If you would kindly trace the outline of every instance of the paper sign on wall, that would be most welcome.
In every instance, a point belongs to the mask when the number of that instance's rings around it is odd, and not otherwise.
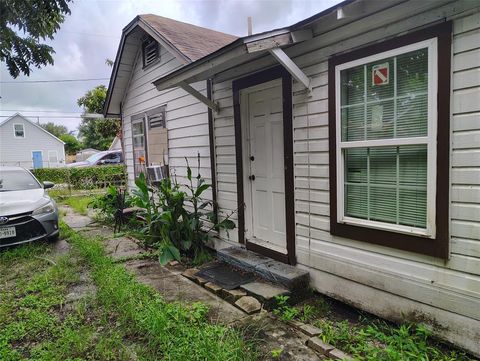
[[[381,64],[373,65],[372,70],[372,84],[373,86],[380,85],[385,85],[389,84],[389,63],[385,63]]]
[[[383,127],[383,106],[381,105],[375,105],[373,106],[372,107],[372,114],[371,129],[374,131],[381,131]]]

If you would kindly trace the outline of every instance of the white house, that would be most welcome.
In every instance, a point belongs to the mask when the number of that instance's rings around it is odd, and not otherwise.
[[[32,168],[48,168],[63,167],[65,164],[65,157],[64,142],[53,135],[35,123],[18,113],[7,119],[0,124],[0,165],[16,165],[31,169]]]
[[[145,166],[169,164],[171,174],[176,174],[179,179],[185,178],[186,170],[185,157],[196,157],[198,151],[202,158],[203,176],[210,180],[210,160],[208,107],[189,94],[190,86],[185,90],[178,87],[159,92],[153,84],[153,81],[211,53],[236,39],[234,36],[154,15],[147,14],[137,16],[123,30],[121,39],[110,81],[104,111],[106,117],[121,117],[123,134],[122,139],[128,173],[129,186],[133,186],[136,175],[145,170]],[[202,81],[192,85],[193,89],[207,97],[207,81]]]
[[[135,104],[172,107],[172,126],[167,116],[170,163],[180,167],[183,156],[193,156],[199,150],[202,156],[202,171],[210,175],[220,217],[238,208],[237,231],[219,235],[216,247],[237,245],[309,271],[312,287],[323,293],[390,320],[399,321],[405,318],[426,323],[440,336],[480,356],[480,7],[476,0],[388,0],[382,1],[348,0],[291,26],[241,38],[198,60],[164,68],[148,77],[141,77],[141,63],[117,95],[114,107],[126,111],[132,107],[130,95],[135,94]],[[125,137],[139,144],[140,128],[132,135],[129,120],[124,114]],[[178,90],[179,85],[197,98],[186,103],[185,93]],[[203,106],[209,106],[208,116],[198,116]],[[210,85],[205,98],[202,84]],[[158,97],[170,95],[171,103]],[[151,87],[152,75],[157,91]],[[188,85],[203,91],[199,94]],[[126,152],[132,158],[130,145]]]

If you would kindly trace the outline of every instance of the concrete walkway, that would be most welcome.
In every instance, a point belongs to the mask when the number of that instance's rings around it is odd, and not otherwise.
[[[194,302],[202,302],[209,307],[208,317],[211,322],[239,327],[246,331],[246,336],[256,339],[260,339],[260,348],[265,360],[313,361],[323,359],[305,345],[308,337],[284,323],[273,318],[266,312],[250,316],[238,308],[182,275],[186,268],[180,264],[166,267],[162,266],[155,260],[142,257],[146,251],[135,240],[128,237],[115,235],[112,229],[96,223],[89,217],[77,214],[69,206],[60,206],[64,214],[63,221],[73,229],[84,234],[89,237],[100,237],[104,243],[107,254],[119,262],[125,265],[126,269],[136,275],[137,280],[154,288],[168,301],[190,304]],[[280,357],[272,358],[272,351],[283,349]]]

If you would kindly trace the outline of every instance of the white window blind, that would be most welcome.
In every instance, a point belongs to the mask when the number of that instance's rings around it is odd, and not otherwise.
[[[435,41],[427,41],[337,66],[336,72],[337,104],[337,183],[339,199],[338,220],[347,223],[356,223],[374,227],[433,236],[434,226],[429,209],[434,212],[435,162],[435,143],[436,129],[433,125],[436,112],[431,108],[435,105],[436,81],[433,70],[436,65],[433,48],[437,45]]]

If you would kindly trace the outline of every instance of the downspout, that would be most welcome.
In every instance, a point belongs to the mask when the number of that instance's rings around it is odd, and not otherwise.
[[[216,172],[215,152],[214,137],[214,121],[213,110],[208,106],[208,118],[209,140],[210,156],[211,178],[212,195],[214,218],[214,224],[218,223],[218,214],[217,195]],[[207,79],[207,98],[213,102],[213,79]]]

